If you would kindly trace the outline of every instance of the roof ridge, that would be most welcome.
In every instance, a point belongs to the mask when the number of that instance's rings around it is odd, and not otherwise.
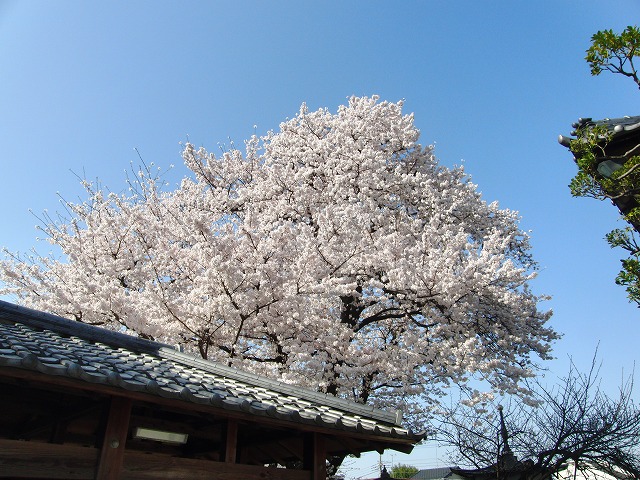
[[[54,314],[37,310],[27,307],[0,300],[0,318],[7,318],[8,314],[21,315],[20,323],[39,328],[49,329],[53,326],[56,332],[71,336],[75,336],[102,343],[112,343],[129,348],[137,348],[146,351],[150,346],[156,349],[165,348],[175,348],[170,345],[134,336],[93,325],[70,319]]]
[[[208,360],[201,359],[187,353],[179,352],[174,346],[141,338],[72,320],[54,314],[41,311],[0,300],[0,318],[8,318],[12,315],[18,315],[20,323],[33,327],[50,330],[67,335],[79,337],[88,340],[136,350],[183,363],[222,376],[241,381],[248,381],[256,386],[270,389],[289,396],[297,396],[303,399],[313,401],[357,415],[361,415],[393,425],[400,426],[400,411],[387,411],[341,398],[332,396],[303,387],[289,384]]]

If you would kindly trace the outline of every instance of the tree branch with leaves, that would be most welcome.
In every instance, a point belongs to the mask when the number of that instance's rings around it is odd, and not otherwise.
[[[569,185],[572,195],[612,201],[618,208],[629,226],[622,229],[615,229],[605,237],[612,248],[620,247],[628,252],[629,257],[621,260],[622,268],[616,279],[616,283],[625,287],[630,301],[640,304],[640,253],[637,236],[640,231],[640,139],[629,147],[625,142],[622,147],[617,145],[620,132],[615,129],[616,126],[606,121],[594,122],[587,118],[575,125],[576,139],[567,142],[565,138],[562,143],[571,149],[578,167],[578,172]],[[599,31],[591,37],[592,43],[585,58],[594,76],[606,71],[630,78],[640,87],[635,62],[640,55],[640,30],[634,26],[628,26],[622,33],[617,34],[610,30]]]
[[[591,38],[592,44],[588,50],[585,59],[589,64],[592,75],[596,76],[605,71],[625,76],[630,78],[640,87],[640,83],[634,61],[640,52],[640,31],[637,26],[627,26],[624,31],[619,34],[614,33],[611,29],[596,32]]]

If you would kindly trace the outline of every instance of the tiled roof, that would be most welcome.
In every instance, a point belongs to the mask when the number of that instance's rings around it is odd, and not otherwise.
[[[424,469],[419,471],[411,477],[411,480],[437,480],[446,478],[451,472],[451,467],[440,467],[438,468]]]
[[[514,456],[514,463],[510,465],[503,464],[500,469],[502,474],[505,478],[527,478],[526,473],[540,473],[540,468],[535,466],[532,460],[517,461]],[[464,469],[456,467],[451,468],[451,473],[469,479],[491,479],[496,478],[496,473],[498,470],[498,464],[494,464],[483,468],[471,469]],[[549,477],[541,477],[545,478]]]
[[[400,415],[396,412],[388,412],[276,381],[190,356],[169,346],[92,326],[0,301],[0,368],[9,367],[39,372],[47,375],[58,376],[127,391],[141,392],[155,396],[206,405],[230,411],[239,411],[252,415],[340,430],[398,439],[406,443],[413,443],[423,439],[423,434],[415,434],[399,425]]]
[[[640,127],[640,116],[626,116],[618,118],[607,118],[595,121],[591,118],[581,118],[576,122],[571,125],[575,130],[571,132],[571,136],[575,137],[578,129],[583,128],[586,126],[604,126],[617,137],[633,132]],[[575,139],[560,134],[558,138],[559,143],[568,148],[570,145],[570,141]]]

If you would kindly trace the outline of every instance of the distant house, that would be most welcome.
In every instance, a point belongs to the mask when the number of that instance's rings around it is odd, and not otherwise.
[[[525,480],[534,479],[549,480],[553,477],[549,474],[541,476],[533,469],[534,465],[531,460],[519,461],[515,460],[513,463],[500,465],[496,464],[484,468],[474,469],[469,469],[451,468],[452,473],[447,479],[480,480]]]
[[[442,480],[447,479],[458,480],[462,477],[456,476],[458,475],[452,473],[452,468],[456,467],[440,467],[438,468],[425,469],[421,470],[411,477],[411,480]]]
[[[495,480],[499,479],[510,480],[527,480],[530,468],[533,463],[526,462],[517,462],[507,467],[503,466],[496,468],[496,464],[484,468],[474,469],[463,469],[456,467],[447,467],[427,469],[421,470],[410,478],[413,480]]]
[[[604,472],[596,466],[588,463],[582,465],[582,468],[576,468],[575,462],[569,462],[565,469],[558,473],[555,477],[556,480],[637,480],[634,476],[622,473],[618,471],[614,474]]]
[[[137,479],[167,478],[176,479],[317,480],[326,478],[325,462],[328,457],[389,449],[408,453],[423,436],[399,426],[399,415],[278,382],[190,356],[165,345],[102,329],[0,301],[0,478]]]
[[[520,462],[516,460],[514,463],[507,465],[499,465],[495,464],[484,468],[472,469],[464,469],[456,467],[445,467],[421,470],[410,478],[412,480],[512,480],[526,480],[530,478],[541,478],[536,475],[532,476],[531,468],[534,462],[528,461]],[[543,478],[551,479],[551,475]],[[568,477],[561,480],[571,480]]]
[[[455,467],[443,467],[421,470],[410,478],[413,480],[461,480],[483,478],[495,479],[497,478],[495,469],[486,469],[466,470]],[[574,464],[569,464],[564,470],[547,478],[555,480],[636,480],[631,477],[627,477],[623,475],[613,475],[602,472],[594,468],[585,470],[575,469]],[[509,475],[499,477],[502,478],[518,478],[512,470]],[[520,475],[520,479],[529,478],[527,470],[523,470],[524,476]],[[522,466],[526,466],[525,462]]]

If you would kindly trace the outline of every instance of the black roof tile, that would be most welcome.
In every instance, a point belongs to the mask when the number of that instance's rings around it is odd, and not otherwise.
[[[574,138],[577,134],[577,130],[585,127],[596,126],[602,126],[606,127],[608,131],[612,133],[614,137],[622,137],[632,133],[640,127],[640,116],[623,116],[625,117],[613,118],[606,118],[599,120],[594,120],[591,118],[579,118],[578,121],[573,123],[572,126],[574,129],[570,135]],[[563,135],[559,135],[558,142],[569,149],[571,140],[576,139]]]

